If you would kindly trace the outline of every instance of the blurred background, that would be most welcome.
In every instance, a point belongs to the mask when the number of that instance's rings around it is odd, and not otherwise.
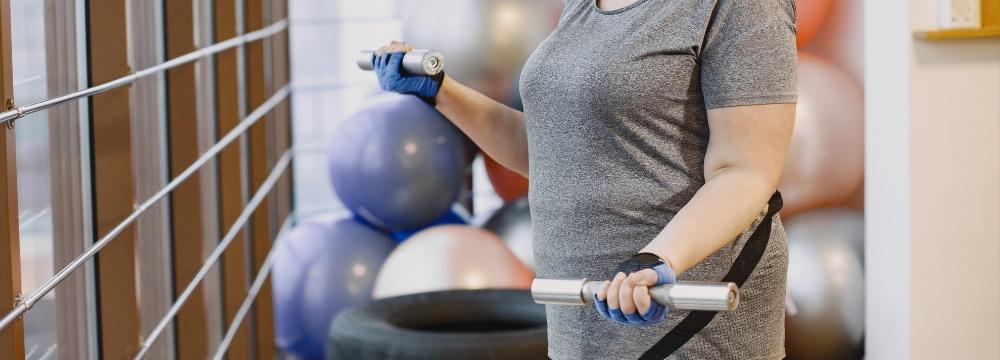
[[[789,237],[790,257],[786,306],[786,350],[792,359],[1000,359],[1000,0],[796,0],[799,90],[796,125],[779,188],[786,202],[781,216]],[[272,308],[276,358],[331,359],[331,332],[355,336],[348,324],[338,329],[333,320],[344,311],[403,295],[481,289],[527,289],[534,275],[527,181],[484,155],[440,114],[416,98],[383,93],[371,73],[357,69],[357,53],[397,40],[443,53],[449,75],[498,101],[519,109],[518,79],[523,62],[558,22],[563,0],[287,0],[260,3],[287,5],[292,161],[290,216],[283,222],[274,219],[266,234],[275,240],[270,287],[273,298],[256,317],[251,343],[268,337],[267,317]],[[18,120],[15,135],[20,266],[15,271],[23,295],[35,290],[97,238],[90,197],[97,196],[90,169],[89,104],[65,104]],[[0,0],[10,8],[10,57],[17,105],[32,104],[88,85],[86,1]],[[170,179],[173,147],[207,148],[221,131],[213,127],[217,105],[215,75],[227,66],[201,59],[197,63],[197,106],[188,109],[201,137],[178,145],[167,135],[170,122],[165,74],[134,82],[131,91],[132,142],[134,199],[146,199]],[[99,358],[100,329],[99,288],[93,268],[86,268],[39,301],[23,318],[25,359]],[[164,203],[151,208],[137,223],[136,274],[129,279],[137,301],[137,334],[148,334],[178,293],[174,259],[187,255],[172,248],[179,215]],[[126,54],[133,69],[147,68],[184,52],[165,46],[172,12],[166,1],[120,1],[127,19]],[[199,328],[207,349],[220,344],[233,310],[220,264],[204,280]],[[229,37],[212,33],[221,0],[192,0],[193,15],[187,14],[191,51]],[[202,210],[204,254],[219,242],[222,197],[205,195],[202,203],[180,211]],[[150,358],[206,357],[185,343],[186,324],[166,332],[152,348]],[[496,320],[485,328],[418,328],[432,332],[520,330],[543,327],[544,317],[530,309],[517,325]],[[223,194],[218,167],[199,172],[205,194]],[[245,353],[268,359],[269,346],[258,347]],[[275,6],[270,20],[283,18],[281,6]],[[66,207],[66,199],[79,197],[84,203]]]

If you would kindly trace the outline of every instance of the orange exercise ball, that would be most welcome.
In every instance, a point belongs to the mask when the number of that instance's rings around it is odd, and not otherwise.
[[[833,0],[796,0],[797,14],[796,13],[797,43],[800,47],[806,43],[817,33],[824,23],[829,15],[833,4]]]
[[[848,197],[844,204],[841,205],[844,207],[863,211],[865,207],[865,197],[864,180],[863,177],[858,186]]]
[[[837,0],[821,29],[805,44],[801,47],[800,51],[805,51],[822,57],[830,61],[851,75],[860,84],[864,85],[864,23],[863,14],[864,0]]]
[[[375,280],[373,295],[375,299],[426,292],[459,289],[512,288],[529,289],[535,275],[507,247],[504,241],[497,235],[487,230],[465,225],[440,225],[418,232],[397,247],[385,260]]]
[[[802,211],[844,203],[861,184],[864,170],[864,121],[862,88],[846,73],[825,60],[806,53],[800,53],[798,66],[799,82],[799,93],[795,127],[787,154],[779,187],[784,199],[783,215],[789,217]]]
[[[528,195],[528,180],[519,174],[503,166],[485,154],[483,154],[485,166],[488,177],[496,192],[506,203]]]

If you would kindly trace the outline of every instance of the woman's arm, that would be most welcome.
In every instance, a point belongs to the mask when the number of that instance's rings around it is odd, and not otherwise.
[[[642,251],[655,254],[667,261],[676,273],[680,274],[703,260],[735,238],[749,226],[760,213],[777,186],[794,123],[795,104],[772,104],[721,108],[708,110],[708,120],[711,134],[704,164],[706,183],[663,229]],[[606,296],[609,308],[620,308],[623,313],[645,312],[651,304],[646,287],[656,283],[658,274],[648,269],[634,273],[627,278],[605,284],[598,298],[605,298],[604,294],[618,294],[618,296]]]
[[[528,174],[528,157],[527,138],[523,113],[493,100],[478,92],[446,76],[436,97],[436,108],[468,136],[487,154],[501,164],[527,178]]]
[[[700,262],[735,238],[749,226],[760,213],[777,186],[794,123],[795,104],[767,105],[743,106],[714,109],[708,111],[710,137],[704,165],[706,183],[678,213],[656,238],[643,249],[669,261],[675,271],[679,274]]]
[[[523,113],[493,100],[445,75],[434,98],[437,110],[450,120],[488,155],[504,166],[526,177],[528,172],[528,161],[527,140]],[[412,50],[411,46],[394,41],[390,45],[379,48],[375,53],[406,52]]]

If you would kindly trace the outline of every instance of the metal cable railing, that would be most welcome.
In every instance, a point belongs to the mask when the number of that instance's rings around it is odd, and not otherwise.
[[[226,352],[235,336],[240,324],[245,318],[269,274],[271,268],[273,264],[272,256],[273,252],[271,250],[266,258],[252,284],[246,297],[228,327],[224,336],[212,358],[214,360],[220,360],[225,358]]]
[[[214,360],[219,360],[224,358],[229,346],[233,340],[239,328],[238,326],[247,315],[258,294],[266,280],[273,265],[273,256],[275,249],[279,246],[278,241],[282,241],[280,237],[272,242],[272,247],[269,251],[249,290],[246,297],[226,329],[224,336],[212,358]],[[341,206],[336,206],[308,211],[296,210],[286,216],[280,229],[278,234],[282,234],[293,226],[293,224],[305,218],[319,214],[337,211],[347,211],[347,209]],[[304,146],[302,147],[295,147],[293,151],[296,155],[316,149],[314,146]]]
[[[245,134],[247,130],[288,97],[291,92],[291,85],[285,85],[277,91],[208,149],[196,160],[155,194],[141,203],[123,220],[31,293],[18,300],[14,307],[0,318],[0,330],[3,330],[15,322],[37,303],[122,233],[145,212],[168,195],[214,158],[224,149]],[[39,102],[9,109],[0,113],[0,125],[13,126],[15,121],[27,115],[54,107],[72,101],[88,97],[130,84],[140,79],[234,48],[242,49],[243,45],[269,37],[287,30],[289,26],[288,19],[282,19],[266,27],[207,46],[156,65],[101,84]],[[197,286],[221,256],[223,252],[249,220],[254,212],[273,189],[278,180],[288,170],[294,150],[287,150],[273,167],[270,174],[247,204],[240,215],[195,276],[151,333],[140,345],[136,358],[143,357],[160,334],[164,331]],[[265,282],[271,266],[270,251],[249,291],[248,295],[234,320],[237,325],[242,321]],[[214,357],[222,358],[235,332],[230,328]]]
[[[288,28],[288,19],[283,19],[264,28],[223,41],[194,51],[167,61],[155,66],[141,70],[117,79],[95,86],[75,92],[29,105],[14,108],[4,112],[0,113],[0,125],[13,121],[26,115],[40,111],[77,99],[90,96],[116,88],[133,82],[141,78],[161,72],[226,50],[276,34]]]
[[[139,351],[135,354],[135,359],[142,358],[162,332],[166,329],[196,288],[223,254],[226,249],[242,230],[257,208],[263,201],[288,167],[293,154],[293,150],[286,150],[282,156],[272,169],[270,173],[229,229],[221,241],[205,260],[202,266],[192,279],[176,299],[170,308],[140,345]],[[262,285],[270,266],[270,251],[247,296],[254,297]],[[243,319],[238,311],[236,319]],[[244,305],[250,306],[245,303],[249,300],[244,300]],[[229,346],[219,346],[223,349]],[[245,310],[241,306],[240,311]]]
[[[272,241],[272,246],[253,281],[251,286],[243,302],[234,315],[233,319],[228,325],[223,338],[212,357],[213,360],[220,360],[225,358],[225,354],[239,329],[239,325],[245,318],[254,302],[256,301],[257,295],[262,288],[273,266],[273,256],[275,249],[279,246],[278,241],[283,241],[279,238]],[[295,222],[299,221],[303,217],[307,217],[322,213],[328,213],[334,211],[347,211],[347,209],[341,206],[336,206],[304,212],[297,210],[286,216],[278,233],[281,234],[291,228]],[[299,154],[316,149],[310,146],[294,147],[294,154]]]
[[[0,330],[6,328],[64,280],[126,229],[130,225],[138,219],[140,215],[168,195],[176,188],[205,164],[211,160],[227,146],[241,136],[248,129],[287,97],[290,91],[289,86],[285,85],[281,88],[203,154],[193,163],[158,192],[138,206],[135,210],[108,233],[59,271],[32,293],[23,299],[0,320]]]
[[[214,360],[219,360],[223,359],[241,323],[248,313],[262,287],[269,275],[273,262],[273,254],[277,244],[276,239],[272,246],[253,281],[243,302],[237,311],[233,319],[228,325],[224,336],[212,358]],[[287,229],[292,216],[288,216],[282,229]]]

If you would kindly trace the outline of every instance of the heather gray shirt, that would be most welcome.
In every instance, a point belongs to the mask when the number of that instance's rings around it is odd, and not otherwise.
[[[528,135],[531,209],[534,223],[536,264],[538,277],[606,279],[617,264],[631,256],[651,241],[704,183],[703,164],[709,137],[706,109],[753,104],[792,103],[796,100],[794,0],[641,0],[616,11],[600,11],[591,0],[568,0],[558,26],[527,61],[520,82]],[[786,239],[780,221],[773,221],[767,252],[742,290],[743,299],[737,311],[719,314],[712,323],[675,354],[677,358],[706,359],[778,359],[783,357],[783,305],[787,259]],[[675,310],[666,324],[650,327],[620,325],[602,318],[593,307],[548,306],[550,356],[556,359],[635,359],[665,334],[687,313]],[[681,276],[680,280],[720,281],[760,219],[741,236]]]

